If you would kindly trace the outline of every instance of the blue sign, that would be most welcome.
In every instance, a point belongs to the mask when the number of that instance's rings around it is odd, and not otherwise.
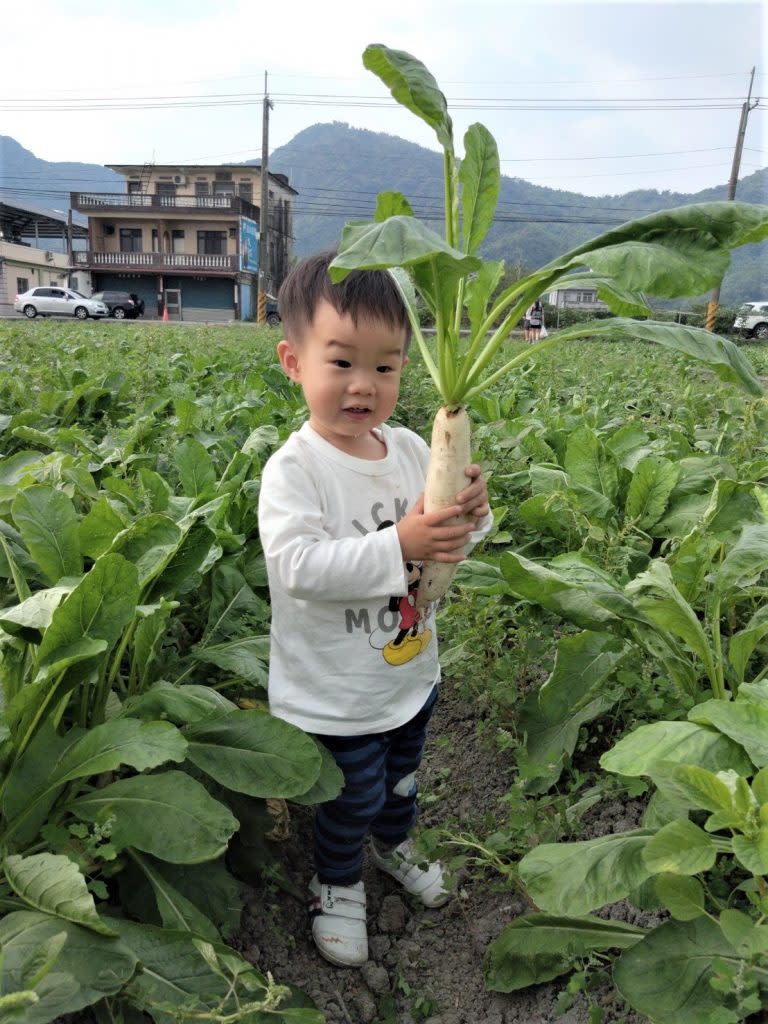
[[[257,224],[254,220],[246,218],[240,218],[240,267],[241,271],[258,273],[259,247],[259,232]]]

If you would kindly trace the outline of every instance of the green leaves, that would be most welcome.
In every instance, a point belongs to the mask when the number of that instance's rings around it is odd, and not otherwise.
[[[109,648],[116,642],[122,630],[132,616],[139,594],[137,569],[118,554],[107,554],[98,559],[83,579],[54,613],[50,625],[46,631],[38,652],[38,666],[41,671],[48,665],[60,660],[61,651],[83,640],[103,641]]]
[[[117,848],[135,847],[160,859],[181,864],[192,864],[213,859],[221,854],[238,826],[237,821],[225,807],[213,798],[201,784],[182,772],[169,771],[161,773],[122,779],[75,800],[69,807],[78,818],[93,822],[110,823],[112,841]]]
[[[652,874],[669,872],[682,875],[693,875],[712,868],[716,858],[716,847],[709,835],[688,820],[676,820],[664,826],[648,840],[643,853],[644,863]]]
[[[118,769],[122,765],[127,765],[139,771],[155,768],[168,761],[183,761],[186,754],[187,745],[183,737],[173,725],[163,721],[141,722],[131,719],[117,719],[92,728],[73,743],[55,765],[49,781],[56,785]]]
[[[387,85],[396,101],[410,110],[433,128],[443,149],[453,150],[452,125],[445,98],[434,78],[422,63],[405,51],[391,49],[381,44],[372,44],[367,47],[363,55],[363,65],[375,74]]]
[[[687,921],[696,919],[705,913],[705,896],[703,888],[698,879],[684,875],[661,873],[655,879],[655,890],[659,898],[674,919],[680,921]]]
[[[618,476],[616,463],[612,459],[606,458],[600,441],[594,432],[584,424],[569,435],[564,463],[567,471],[574,482],[590,488],[614,500],[618,487]]]
[[[561,844],[541,844],[525,855],[519,865],[520,874],[533,901],[547,913],[579,916],[605,904],[619,900],[635,889],[652,873],[645,863],[643,853],[651,835],[649,830],[635,830],[587,841]]]
[[[349,226],[345,229],[339,253],[330,265],[330,274],[333,281],[341,281],[354,269],[375,269],[399,267],[414,267],[428,262],[434,264],[435,272],[450,273],[455,280],[481,267],[480,261],[453,248],[439,235],[411,216],[399,215],[388,218],[385,222]]]
[[[723,961],[739,969],[744,966],[744,960],[726,938],[718,924],[705,916],[687,922],[675,921],[666,922],[653,930],[641,941],[623,953],[614,967],[613,975],[616,986],[632,1007],[652,1020],[669,1024],[699,1024],[722,1005],[722,996],[711,985],[717,964]]]
[[[501,557],[501,569],[511,591],[515,594],[559,614],[585,629],[602,631],[619,621],[617,616],[607,608],[598,603],[585,587],[571,582],[549,569],[507,550]]]
[[[653,777],[657,770],[668,765],[692,763],[713,771],[733,769],[741,774],[749,774],[751,767],[749,759],[740,745],[717,731],[691,722],[661,721],[638,727],[601,757],[600,765],[607,770],[632,777],[646,775]]]
[[[61,1014],[74,1013],[106,996],[117,993],[135,973],[138,958],[118,939],[110,938],[57,917],[34,911],[18,911],[6,915],[0,922],[0,944],[3,949],[3,991],[17,991],[34,979],[30,977],[30,966],[39,973],[38,953],[42,950],[53,951],[52,940],[59,946],[62,933],[66,937],[51,968],[34,986],[38,1001],[19,1019],[26,1024],[46,1024]]]
[[[79,576],[82,571],[77,519],[72,501],[64,492],[45,485],[35,485],[19,491],[12,507],[14,521],[29,551],[39,566],[49,583],[54,584],[64,576]]]
[[[764,389],[752,365],[736,345],[729,341],[702,329],[681,325],[661,324],[650,321],[627,321],[617,318],[610,322],[617,336],[624,336],[650,342],[679,353],[707,366],[722,380],[734,384],[749,394],[758,397],[763,395]]]
[[[465,155],[459,170],[459,180],[462,186],[463,219],[462,224],[463,235],[462,246],[466,253],[475,253],[492,223],[500,190],[501,181],[498,151],[494,137],[482,124],[477,123],[470,126],[464,137]]]
[[[198,767],[226,787],[252,796],[269,797],[290,797],[307,791],[318,777],[321,765],[320,754],[313,740],[297,728],[262,711],[238,711],[232,713],[208,717],[188,727],[185,733],[189,743],[188,757]]]
[[[3,865],[6,877],[12,888],[23,901],[35,909],[86,927],[103,935],[112,936],[116,934],[97,914],[93,899],[86,886],[86,881],[74,863],[68,857],[42,853],[26,857],[12,855],[5,858]]]
[[[464,351],[458,334],[468,273],[483,268],[460,263],[455,248],[474,254],[492,223],[500,186],[499,159],[494,139],[483,125],[471,125],[465,136],[465,156],[457,173],[451,123],[444,95],[425,65],[408,53],[375,43],[365,50],[362,63],[389,87],[394,98],[433,128],[444,151],[445,250],[441,250],[434,234],[417,222],[401,196],[389,192],[377,209],[375,225],[349,224],[345,230],[330,275],[338,282],[352,269],[399,266],[408,268],[419,292],[437,320],[436,360],[418,331],[416,338],[439,392],[446,403],[459,403],[476,396],[518,366],[528,355],[515,355],[497,370],[488,368],[529,302],[563,282],[595,286],[613,310],[624,316],[648,316],[646,293],[669,298],[700,295],[719,284],[730,263],[730,249],[768,236],[768,215],[765,208],[732,202],[701,204],[656,213],[618,227],[572,250],[508,288],[485,318],[490,291],[476,289],[470,308],[472,333]],[[729,380],[756,395],[763,391],[756,374],[735,346],[702,330],[614,320],[589,332],[572,328],[558,333],[557,342],[603,330],[625,332],[672,348],[708,364],[723,379]],[[532,355],[556,343],[553,338],[533,346]],[[483,336],[491,323],[497,325],[490,337]]]
[[[513,921],[488,947],[484,967],[487,987],[492,991],[508,993],[555,978],[569,970],[577,959],[590,953],[614,949],[625,949],[637,943],[645,933],[643,929],[629,924],[592,917],[562,917],[542,913],[522,916]]]
[[[179,473],[179,477],[184,494],[197,500],[206,497],[214,491],[216,482],[216,473],[210,456],[202,444],[192,438],[185,438],[174,452],[174,459]]]
[[[747,752],[754,763],[760,768],[768,764],[768,704],[763,705],[743,699],[735,702],[711,700],[696,706],[689,713],[689,718],[694,722],[716,727],[718,731],[738,742]]]
[[[540,767],[526,784],[526,792],[542,792],[558,780],[566,758],[573,754],[581,726],[602,714],[614,703],[614,698],[605,692],[605,685],[627,653],[621,642],[609,634],[585,631],[573,636],[562,637],[558,643],[553,671],[538,693],[532,693],[525,703],[519,717],[519,730],[526,735],[529,763]]]
[[[638,529],[646,530],[656,524],[665,512],[669,497],[679,477],[679,469],[669,460],[660,456],[647,456],[639,462],[634,471],[627,496],[625,509],[627,516],[636,521]]]

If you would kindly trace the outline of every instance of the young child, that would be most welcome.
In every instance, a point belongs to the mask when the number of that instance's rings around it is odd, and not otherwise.
[[[286,337],[278,345],[279,362],[290,379],[302,387],[310,417],[269,460],[263,471],[259,503],[259,527],[268,572],[272,609],[269,697],[272,713],[315,735],[331,751],[345,778],[340,796],[317,807],[315,817],[315,875],[310,884],[313,939],[322,955],[337,965],[361,966],[367,959],[365,896],[362,877],[364,843],[370,831],[372,860],[429,908],[448,900],[441,865],[420,863],[407,836],[417,816],[415,772],[421,760],[427,725],[436,697],[439,671],[434,613],[414,608],[420,561],[428,558],[455,563],[491,527],[486,486],[478,466],[467,467],[467,484],[451,508],[425,515],[422,495],[430,449],[414,432],[386,425],[395,407],[410,337],[409,322],[394,281],[388,271],[357,271],[335,286],[327,273],[333,251],[301,261],[291,272],[280,290],[279,306]],[[473,517],[467,525],[446,525],[460,511]]]

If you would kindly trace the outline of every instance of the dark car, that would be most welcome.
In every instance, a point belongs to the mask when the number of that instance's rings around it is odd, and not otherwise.
[[[96,294],[91,297],[106,304],[110,316],[117,319],[130,318],[136,318],[144,314],[145,303],[134,293],[107,290]]]
[[[273,297],[268,295],[266,303],[266,320],[267,324],[273,327],[279,326],[281,322],[281,318],[278,309],[277,300]]]

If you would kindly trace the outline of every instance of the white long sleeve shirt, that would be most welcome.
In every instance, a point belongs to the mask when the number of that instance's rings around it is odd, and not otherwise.
[[[404,428],[379,427],[387,452],[382,460],[362,460],[338,450],[306,423],[267,461],[262,477],[259,504],[259,530],[267,567],[272,609],[269,698],[272,713],[312,733],[333,735],[361,735],[384,731],[405,723],[420,710],[440,675],[433,610],[423,619],[416,614],[408,584],[419,572],[404,564],[395,524],[408,512],[424,489],[430,449],[418,435]],[[474,544],[491,528],[489,516],[471,540]]]

